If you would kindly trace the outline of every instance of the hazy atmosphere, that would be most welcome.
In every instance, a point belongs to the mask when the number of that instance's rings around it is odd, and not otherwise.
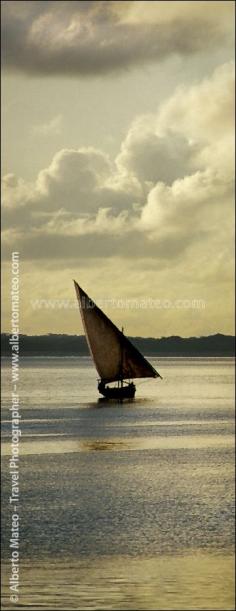
[[[156,337],[174,335],[190,336],[233,332],[233,181],[234,155],[233,94],[234,90],[233,41],[234,2],[125,2],[121,1],[79,2],[2,2],[3,54],[2,90],[3,200],[3,331],[11,331],[10,303],[11,252],[20,252],[20,332],[29,334],[58,333],[83,333],[78,311],[74,307],[73,277],[94,300],[122,300],[122,307],[105,303],[103,308],[118,326],[124,325],[126,334]],[[70,300],[67,306],[44,302],[38,307],[35,300]],[[193,300],[201,300],[201,307],[185,306]],[[149,300],[160,300],[159,307],[146,305]],[[131,300],[136,300],[136,307],[130,307]]]
[[[13,1],[2,1],[2,296],[2,468],[3,510],[2,547],[2,608],[6,610],[143,611],[234,611],[234,453],[234,346],[234,2],[150,0]]]

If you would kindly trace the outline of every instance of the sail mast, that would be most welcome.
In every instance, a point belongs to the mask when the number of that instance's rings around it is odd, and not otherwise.
[[[121,344],[121,388],[123,388],[123,355],[124,357],[123,352],[123,340],[124,332],[124,328],[122,325],[122,329],[121,331],[122,335]]]

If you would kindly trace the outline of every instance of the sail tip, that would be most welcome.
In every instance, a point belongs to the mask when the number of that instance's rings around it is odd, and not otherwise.
[[[76,280],[73,279],[74,285],[76,290],[77,288],[80,292],[81,290],[81,288]]]

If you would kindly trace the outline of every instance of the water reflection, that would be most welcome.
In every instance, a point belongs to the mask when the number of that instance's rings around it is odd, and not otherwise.
[[[116,407],[125,407],[128,405],[136,405],[137,401],[133,398],[126,399],[120,400],[115,399],[101,398],[99,397],[97,401],[96,407],[111,407],[109,408]]]
[[[161,556],[153,558],[110,557],[97,559],[86,559],[78,561],[55,559],[53,563],[46,562],[21,563],[21,588],[20,605],[15,605],[14,609],[50,609],[105,610],[182,610],[211,610],[234,609],[233,591],[234,577],[233,557],[229,555],[220,555],[195,553],[185,556]],[[9,571],[5,566],[4,575],[3,608],[10,609],[7,581]]]
[[[70,364],[64,359],[37,365],[37,360],[24,366],[24,358],[21,369],[21,419],[22,437],[20,441],[21,521],[21,596],[19,609],[39,609],[116,610],[233,609],[233,562],[232,558],[233,536],[233,442],[234,438],[233,363],[225,360],[196,362],[180,360],[163,363],[164,381],[159,385],[152,381],[138,390],[136,400],[128,403],[98,401],[93,367]],[[11,529],[9,506],[11,483],[8,457],[11,451],[11,422],[8,407],[11,403],[8,369],[8,389],[3,398],[3,494],[3,557],[9,561],[9,540]],[[8,571],[5,566],[3,605],[10,610],[8,594]]]
[[[206,449],[206,450],[222,448],[229,449],[233,448],[234,442],[234,436],[230,434],[219,435],[215,434],[211,435],[194,435],[182,434],[177,436],[169,434],[168,436],[162,435],[140,437],[142,436],[132,437],[125,436],[125,439],[115,437],[108,439],[104,438],[96,439],[78,439],[64,433],[59,433],[52,435],[48,433],[35,433],[30,435],[28,441],[27,436],[21,438],[20,451],[20,456],[51,454],[62,454],[71,453],[90,452],[98,450],[126,451],[159,450],[183,450]],[[11,456],[11,444],[6,442],[2,447],[1,456]]]
[[[125,446],[125,443],[121,441],[107,441],[103,440],[99,441],[84,441],[82,445],[84,450],[91,451],[100,451],[119,450],[123,448],[120,446]]]

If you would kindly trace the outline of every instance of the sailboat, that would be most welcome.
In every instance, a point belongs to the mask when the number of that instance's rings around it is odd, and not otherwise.
[[[161,376],[143,356],[124,334],[105,314],[92,300],[74,280],[75,288],[86,338],[90,352],[95,364],[98,373],[100,377],[98,381],[98,390],[101,395],[107,399],[133,399],[135,394],[136,388],[133,382],[133,378],[157,378]],[[117,386],[109,386],[108,383],[117,382]]]

